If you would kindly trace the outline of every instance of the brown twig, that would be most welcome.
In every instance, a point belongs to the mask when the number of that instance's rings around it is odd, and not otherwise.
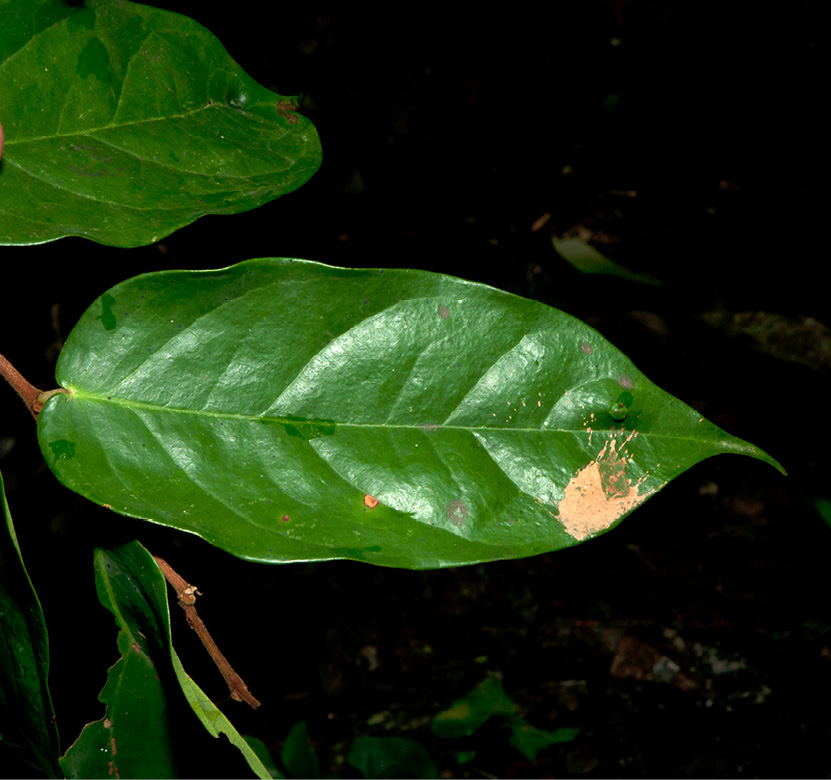
[[[237,701],[244,701],[255,709],[259,708],[261,703],[251,694],[243,680],[236,672],[219,649],[196,610],[195,606],[196,596],[201,594],[196,587],[187,582],[162,558],[153,556],[168,582],[177,594],[178,602],[184,612],[189,625],[194,629],[228,685],[231,697]]]
[[[29,383],[4,356],[0,353],[0,374],[16,392],[23,401],[36,421],[41,410],[46,401],[53,395],[60,392],[67,393],[63,388],[49,391],[42,391]]]

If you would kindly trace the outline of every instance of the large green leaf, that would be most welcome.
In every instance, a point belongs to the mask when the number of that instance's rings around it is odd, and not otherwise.
[[[429,568],[525,556],[569,546],[606,530],[682,471],[708,456],[733,451],[778,464],[757,447],[730,436],[654,385],[598,333],[561,311],[478,284],[421,271],[340,269],[298,260],[260,259],[212,272],[164,272],[137,277],[111,289],[93,304],[70,335],[57,366],[58,382],[68,391],[51,397],[39,418],[38,433],[43,454],[62,483],[113,510],[193,532],[240,557],[272,562],[350,558],[389,566]]]
[[[0,501],[4,521],[0,527],[0,764],[6,777],[25,776],[60,777],[58,737],[47,681],[49,664],[47,632],[40,604],[24,566],[5,495],[3,481],[0,474]]]
[[[168,607],[164,577],[150,554],[137,541],[112,550],[98,549],[95,554],[96,586],[101,603],[114,614],[119,627],[118,646],[121,657],[109,671],[107,683],[99,697],[106,706],[105,717],[88,725],[60,762],[68,777],[120,778],[201,776],[214,753],[228,748],[211,738],[223,732],[235,743],[257,777],[270,778],[268,772],[227,720],[185,673],[171,645]],[[203,731],[187,706],[186,698],[208,731]]]
[[[91,0],[81,7],[56,0],[0,0],[0,121],[5,131],[5,149],[0,170],[0,244],[32,244],[78,234],[103,243],[126,247],[148,244],[207,213],[235,213],[259,206],[303,185],[321,164],[318,135],[309,120],[297,113],[298,99],[273,94],[244,73],[210,32],[184,16],[121,0]]]

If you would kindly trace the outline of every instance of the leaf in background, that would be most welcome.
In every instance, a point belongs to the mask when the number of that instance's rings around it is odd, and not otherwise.
[[[195,720],[178,682],[185,677],[193,688],[186,692],[189,699],[194,696],[194,687],[204,700],[208,699],[184,673],[171,645],[165,580],[152,557],[140,544],[135,542],[110,550],[97,549],[95,554],[96,586],[101,603],[112,612],[119,627],[118,646],[121,657],[108,673],[108,680],[99,698],[107,706],[104,719],[88,724],[60,762],[68,777],[110,778],[199,776],[212,759],[222,761],[232,752],[208,736]],[[216,737],[218,723],[224,718],[210,702],[203,701],[197,714],[204,724],[208,712],[209,732]],[[269,778],[269,774],[246,744],[248,764],[258,777]],[[219,730],[232,729],[226,719]]]
[[[703,321],[731,339],[738,339],[750,344],[758,351],[775,359],[800,364],[816,372],[831,374],[831,328],[812,317],[785,315],[773,312],[754,311],[734,312],[721,309],[703,313],[701,317]]]
[[[353,744],[347,758],[349,764],[359,770],[366,779],[385,778],[439,778],[439,772],[435,763],[423,747],[411,739],[391,737],[359,737]]]
[[[318,136],[310,120],[297,113],[298,99],[274,94],[255,82],[232,60],[217,39],[203,27],[184,16],[121,0],[99,0],[85,7],[52,0],[8,0],[0,6],[0,120],[5,131],[5,149],[0,170],[0,244],[35,244],[75,234],[120,247],[149,244],[208,213],[227,214],[253,209],[303,185],[320,166],[321,154]]]
[[[47,463],[66,486],[113,510],[195,533],[241,558],[271,562],[349,558],[388,566],[432,568],[531,555],[566,547],[605,531],[684,470],[711,455],[733,451],[779,465],[757,447],[729,435],[651,382],[594,330],[558,310],[478,284],[422,271],[340,269],[306,261],[260,258],[215,272],[170,271],[141,276],[116,286],[92,304],[68,338],[57,367],[57,380],[68,392],[52,396],[38,418],[38,437]]]
[[[527,759],[532,762],[536,761],[538,753],[551,745],[574,741],[582,729],[573,727],[564,727],[549,731],[535,728],[525,721],[521,719],[511,725],[511,732],[510,743]]]
[[[815,497],[813,500],[814,507],[829,527],[831,529],[831,500],[820,497]]]
[[[506,693],[500,680],[488,677],[464,697],[455,701],[448,709],[438,713],[430,726],[436,735],[443,738],[458,738],[471,736],[492,717],[499,718],[510,731],[509,742],[530,761],[535,761],[538,753],[550,745],[573,740],[580,732],[580,728],[559,728],[551,732],[536,728],[519,715],[517,705]]]
[[[4,519],[0,532],[0,764],[4,776],[33,776],[60,777],[58,734],[47,683],[49,663],[47,631],[40,604],[24,566],[7,502],[2,478],[0,474],[0,502]]]
[[[306,722],[300,721],[292,727],[283,744],[281,758],[289,777],[298,778],[320,778],[319,762],[316,754],[309,743]]]
[[[663,283],[651,274],[634,272],[611,260],[580,237],[566,237],[560,238],[552,235],[552,241],[555,251],[577,270],[586,274],[604,274],[614,276],[631,281],[657,286]]]
[[[461,699],[454,701],[450,708],[438,713],[434,718],[431,726],[434,733],[441,738],[456,738],[470,736],[484,724],[491,716],[512,717],[516,712],[516,703],[505,693],[502,683],[497,679],[488,677],[467,695]]]

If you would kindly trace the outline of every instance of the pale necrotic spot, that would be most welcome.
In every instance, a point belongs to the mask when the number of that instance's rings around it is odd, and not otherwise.
[[[634,389],[634,384],[632,378],[626,374],[622,374],[618,376],[618,381],[620,386],[626,389]]]
[[[593,349],[590,343],[583,341],[580,346],[582,352],[587,355],[592,354]]]
[[[439,307],[439,313],[441,318],[446,319],[449,317],[449,310],[447,306],[443,305]]]
[[[448,517],[455,525],[460,526],[467,517],[469,513],[469,508],[462,500],[452,500],[445,506],[445,511]]]
[[[622,443],[613,438],[607,441],[595,459],[582,469],[569,481],[558,507],[559,513],[558,518],[572,537],[581,541],[608,528],[623,515],[642,503],[654,490],[640,494],[639,489],[645,479],[646,474],[634,483],[626,476],[626,468],[631,459],[624,450],[626,446],[637,433],[633,432]]]

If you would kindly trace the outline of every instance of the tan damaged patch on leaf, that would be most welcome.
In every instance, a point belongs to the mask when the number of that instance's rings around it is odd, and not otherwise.
[[[566,487],[564,495],[558,506],[559,513],[558,518],[572,537],[579,541],[608,528],[619,518],[643,502],[654,490],[639,494],[639,489],[647,475],[644,475],[634,483],[626,476],[626,468],[632,457],[626,451],[626,446],[638,433],[633,431],[627,438],[619,442],[614,437],[606,442],[596,458],[573,477]]]
[[[369,494],[365,494],[363,502],[369,509],[374,509],[378,505],[379,501],[375,498]]]

